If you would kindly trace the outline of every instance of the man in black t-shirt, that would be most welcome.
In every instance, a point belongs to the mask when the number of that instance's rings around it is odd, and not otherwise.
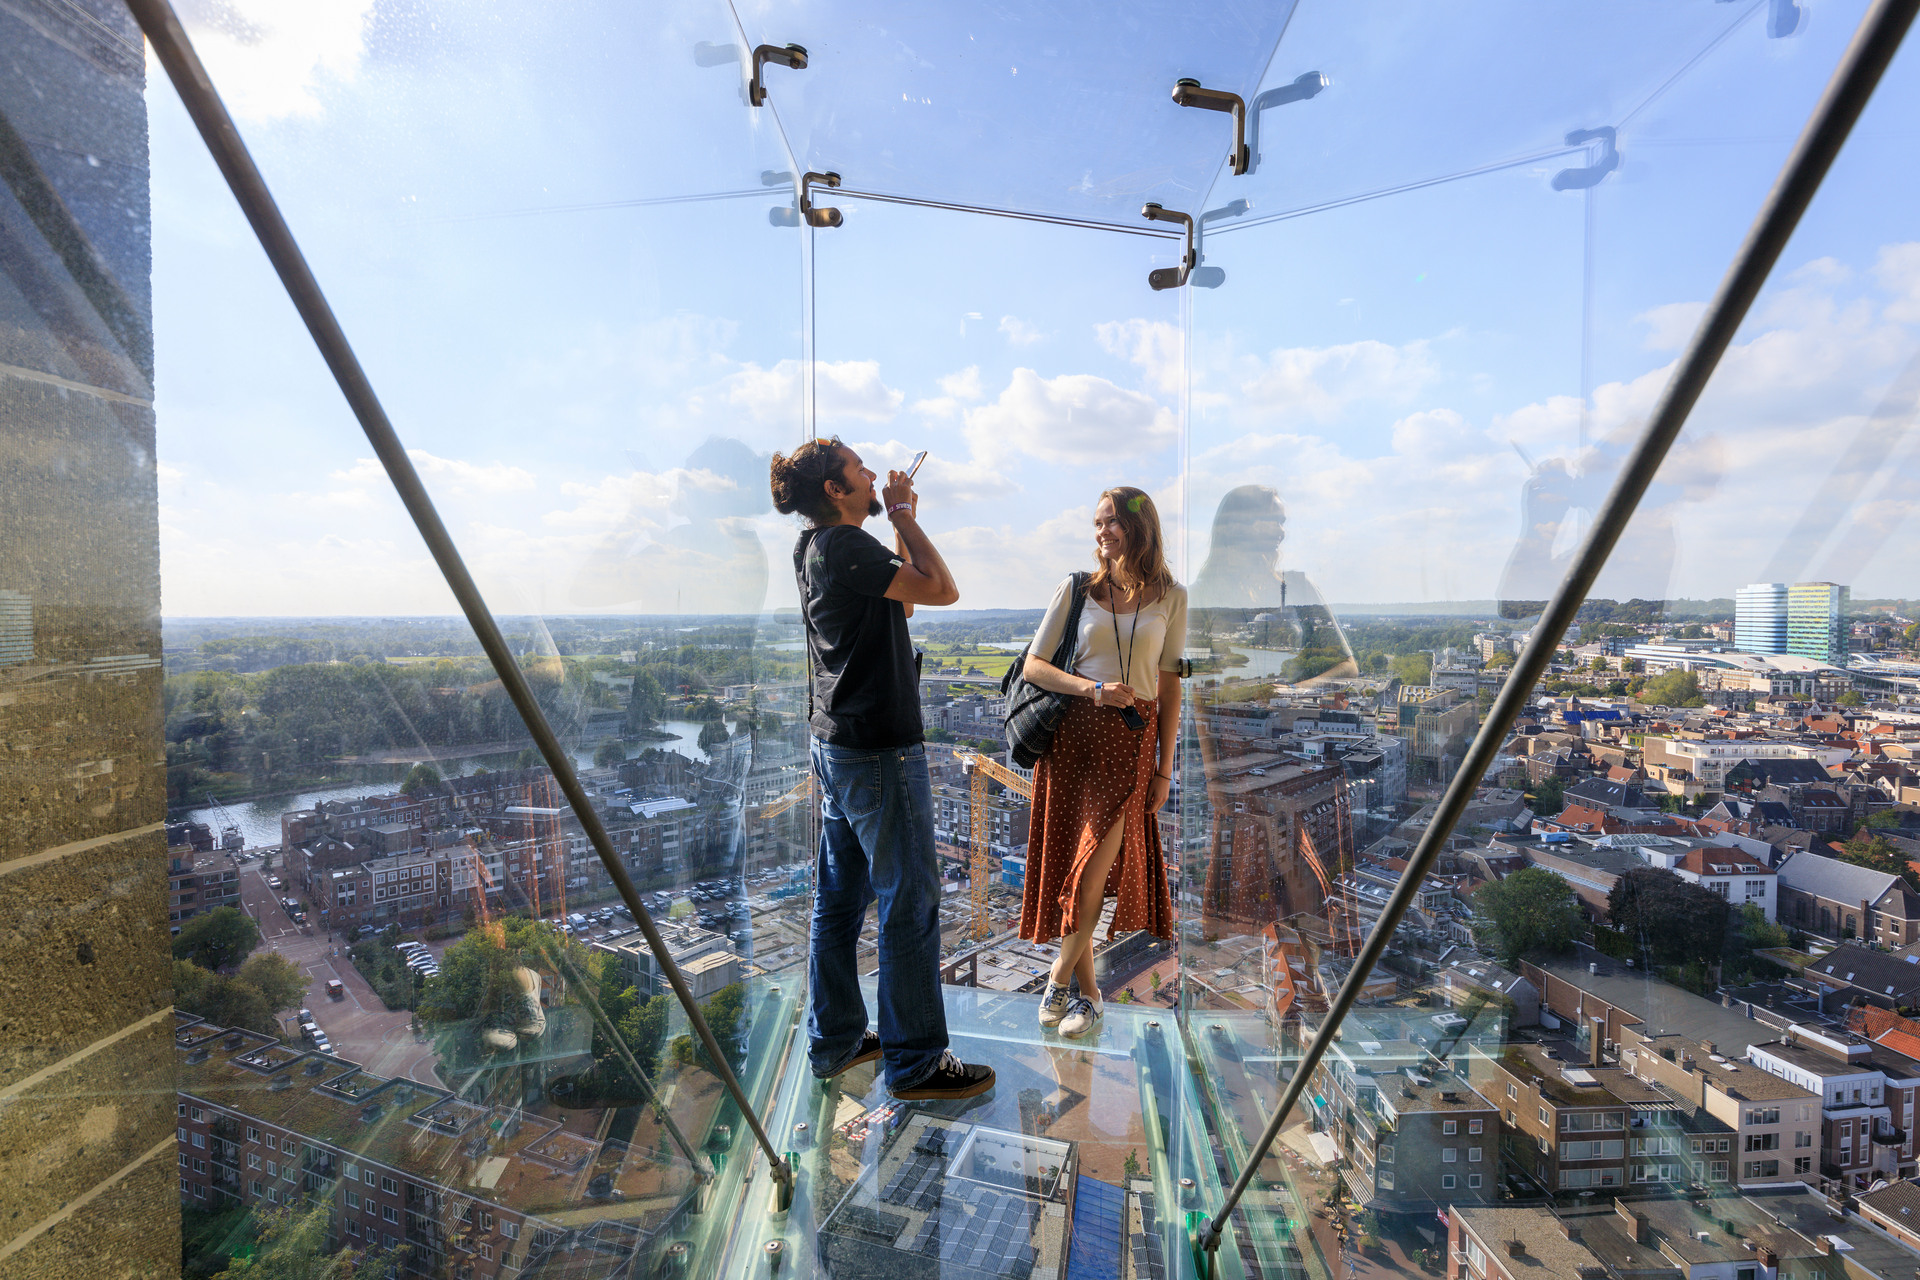
[[[970,1098],[993,1088],[991,1068],[962,1063],[951,1054],[940,987],[939,874],[932,825],[932,799],[908,621],[914,604],[947,605],[959,598],[950,573],[916,519],[917,497],[907,476],[896,470],[876,497],[876,475],[838,440],[816,440],[773,462],[772,484],[777,508],[810,518],[793,554],[809,657],[813,769],[823,795],[809,961],[809,1058],[815,1076],[829,1080],[853,1066],[883,1058],[889,1091],[900,1100]],[[869,1027],[855,957],[868,905],[877,902],[879,913],[878,1032]],[[884,513],[896,531],[891,550],[860,528],[868,517]]]

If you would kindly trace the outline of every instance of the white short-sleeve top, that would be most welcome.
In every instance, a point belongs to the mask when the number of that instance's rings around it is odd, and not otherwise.
[[[1185,647],[1187,608],[1186,587],[1173,583],[1159,599],[1134,612],[1111,613],[1088,596],[1083,607],[1073,659],[1073,671],[1086,678],[1104,682],[1128,682],[1138,697],[1150,699],[1158,697],[1158,672],[1176,672]],[[1028,648],[1028,653],[1050,663],[1058,646],[1072,599],[1072,577],[1067,578],[1057,590]]]

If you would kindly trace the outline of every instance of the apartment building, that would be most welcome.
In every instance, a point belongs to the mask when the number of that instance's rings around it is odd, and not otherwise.
[[[169,919],[172,933],[178,933],[183,922],[197,915],[225,906],[239,907],[240,903],[239,872],[225,854],[200,855],[190,844],[168,847],[169,877]]]
[[[1813,1179],[1819,1127],[1819,1096],[1803,1086],[1720,1052],[1720,1045],[1675,1031],[1644,1035],[1628,1027],[1620,1063],[1636,1077],[1721,1124],[1720,1133],[1708,1134],[1705,1123],[1697,1124],[1699,1149],[1690,1135],[1685,1156],[1695,1181],[1712,1184],[1718,1166],[1724,1161],[1733,1180],[1742,1188]]]
[[[1314,1116],[1344,1158],[1342,1174],[1356,1201],[1380,1213],[1415,1214],[1424,1220],[1447,1203],[1491,1202],[1498,1197],[1500,1113],[1471,1086],[1465,1076],[1450,1069],[1429,1072],[1417,1066],[1371,1071],[1368,1063],[1330,1055],[1316,1071]]]
[[[1334,869],[1342,855],[1350,853],[1351,829],[1342,830],[1339,799],[1345,775],[1338,765],[1312,765],[1272,751],[1236,751],[1224,741],[1202,733],[1202,750],[1208,754],[1206,790],[1211,831],[1199,842],[1208,851],[1200,906],[1205,915],[1256,928],[1301,916],[1322,916]]]
[[[1914,1152],[1915,1096],[1920,1087],[1920,1063],[1879,1044],[1852,1035],[1795,1025],[1778,1040],[1752,1046],[1748,1056],[1753,1065],[1814,1094],[1820,1105],[1819,1166],[1823,1176],[1846,1179],[1853,1187],[1865,1187],[1878,1178],[1913,1177],[1917,1171]]]
[[[1501,1109],[1501,1150],[1504,1171],[1530,1194],[1617,1191],[1635,1183],[1683,1181],[1686,1175],[1682,1153],[1695,1116],[1676,1100],[1615,1066],[1567,1058],[1568,1047],[1516,1042],[1494,1053],[1471,1051],[1467,1071],[1476,1089]],[[1719,1182],[1727,1181],[1725,1163],[1721,1163]]]
[[[484,1280],[518,1276],[571,1231],[621,1232],[629,1252],[643,1250],[646,1240],[631,1223],[648,1222],[646,1237],[671,1230],[696,1208],[698,1186],[643,1159],[620,1163],[608,1198],[622,1203],[620,1221],[590,1222],[577,1219],[578,1200],[553,1195],[551,1187],[585,1164],[596,1144],[524,1109],[464,1100],[445,1089],[371,1075],[350,1060],[288,1048],[272,1038],[176,1014],[177,1169],[181,1204],[205,1210],[325,1205],[329,1211],[326,1248],[399,1250],[402,1274]],[[541,1216],[545,1208],[568,1207],[565,1224]]]

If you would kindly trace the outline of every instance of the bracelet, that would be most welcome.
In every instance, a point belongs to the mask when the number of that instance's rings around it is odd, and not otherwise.
[[[1170,782],[1173,780],[1170,775],[1159,773],[1157,770],[1154,775],[1156,777],[1161,778]]]
[[[891,505],[887,510],[888,517],[901,511],[912,511],[912,504],[908,502],[901,502]]]
[[[1096,681],[1089,696],[1093,699],[1096,705],[1101,705],[1101,693],[1104,687],[1104,681]]]

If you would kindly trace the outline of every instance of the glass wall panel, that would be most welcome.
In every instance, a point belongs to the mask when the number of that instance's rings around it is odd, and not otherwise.
[[[1032,815],[1022,770],[990,783],[966,767],[977,752],[1003,762],[1001,678],[1064,577],[1093,565],[1093,509],[1104,488],[1129,483],[1149,492],[1171,531],[1178,531],[1182,352],[1178,295],[1150,291],[1146,272],[1171,260],[1168,241],[818,194],[844,214],[844,226],[814,232],[818,430],[841,435],[874,471],[903,466],[923,448],[918,519],[956,576],[961,598],[951,609],[916,609],[910,625],[923,658],[922,703],[945,899],[940,921],[949,1034],[958,1057],[995,1067],[993,1093],[967,1104],[893,1102],[875,1064],[823,1084],[813,1079],[797,1037],[773,1124],[800,1151],[801,1195],[789,1218],[760,1225],[756,1201],[737,1239],[736,1274],[762,1266],[773,1244],[796,1274],[1063,1275],[1070,1246],[1113,1266],[1134,1240],[1160,1248],[1160,1218],[1177,1202],[1176,1131],[1188,1113],[1185,1058],[1159,979],[1172,991],[1171,943],[1136,929],[1096,929],[1097,967],[1108,1002],[1103,1025],[1079,1040],[1039,1025],[1040,999],[1058,940],[1019,937]],[[870,984],[879,966],[874,917],[868,919],[859,967]]]
[[[1479,9],[1371,28],[1325,9],[1298,13],[1267,75],[1270,89],[1317,70],[1328,83],[1265,111],[1259,171],[1213,182],[1203,262],[1225,280],[1192,296],[1189,547],[1211,670],[1197,678],[1183,789],[1181,1012],[1224,1183],[1233,1180],[1339,990],[1530,630],[1567,567],[1691,329],[1847,40],[1854,16],[1666,5],[1604,30],[1581,15]],[[1720,864],[1713,832],[1678,825],[1647,774],[1627,673],[1594,668],[1661,627],[1679,520],[1712,490],[1711,449],[1686,444],[1693,468],[1652,496],[1596,588],[1569,656],[1503,748],[1273,1148],[1258,1165],[1226,1252],[1255,1275],[1286,1265],[1283,1250],[1337,1275],[1364,1257],[1398,1274],[1543,1230],[1614,1195],[1729,1197],[1745,1181],[1737,1134],[1627,1044],[1654,1029],[1681,1037],[1684,1062],[1738,1060],[1757,1036],[1724,1009],[1704,964],[1634,962],[1608,891],[1637,871]]]
[[[198,949],[177,983],[183,1203],[195,1258],[220,1257],[285,1213],[314,1232],[268,1231],[268,1251],[358,1248],[428,1276],[710,1269],[752,1162],[749,1130],[564,798],[247,234],[169,89],[154,87],[169,427],[164,434],[170,755],[181,887],[217,878],[263,935],[252,958]],[[724,5],[554,11],[446,5],[202,13],[191,31],[624,862],[751,1099],[767,1098],[802,989],[811,828],[796,625],[773,614],[788,541],[765,487],[769,454],[801,438],[801,236],[768,215],[792,169],[776,128],[743,103],[742,37]],[[177,907],[181,939],[198,939],[209,915],[188,889]],[[231,994],[283,960],[284,990]]]

